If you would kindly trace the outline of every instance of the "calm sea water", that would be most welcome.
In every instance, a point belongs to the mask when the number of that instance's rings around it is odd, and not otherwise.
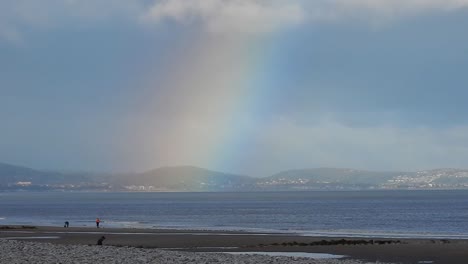
[[[182,229],[227,230],[244,230],[260,232],[270,231],[279,232],[293,232],[313,236],[317,235],[338,236],[343,235],[401,237],[468,238],[468,191],[367,191],[365,192],[289,192],[255,193],[25,193],[0,193],[0,224],[48,225],[63,226],[63,221],[68,220],[72,226],[94,226],[95,217],[101,218],[103,227],[175,228]]]

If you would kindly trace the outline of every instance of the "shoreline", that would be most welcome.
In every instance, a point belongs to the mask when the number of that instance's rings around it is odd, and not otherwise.
[[[138,230],[140,231],[145,230],[151,233],[155,231],[162,232],[199,232],[222,233],[251,234],[268,235],[272,234],[276,235],[295,236],[299,236],[313,238],[320,238],[339,239],[343,238],[356,239],[376,239],[409,240],[468,240],[468,234],[445,234],[423,233],[412,233],[406,234],[402,232],[337,232],[328,231],[288,230],[281,230],[254,228],[247,229],[225,228],[221,228],[173,227],[152,226],[150,227],[139,225],[135,227],[108,225],[106,226],[104,220],[101,223],[100,229],[113,230]],[[52,225],[10,224],[0,223],[0,231],[6,227],[18,228],[22,226],[33,226],[37,228],[64,229],[60,226]],[[69,229],[76,229],[83,230],[87,229],[92,230],[99,230],[93,225],[82,225],[80,226],[70,226]]]
[[[344,259],[367,261],[410,264],[422,261],[433,261],[425,263],[465,263],[468,258],[468,240],[462,239],[405,239],[353,237],[314,237],[280,233],[259,233],[226,231],[147,229],[125,228],[101,228],[75,227],[66,228],[37,226],[33,227],[11,226],[10,230],[0,226],[0,239],[28,241],[61,245],[95,245],[98,238],[104,235],[107,239],[103,242],[106,246],[157,249],[163,249],[169,251],[202,252],[280,252],[317,253],[348,256]]]

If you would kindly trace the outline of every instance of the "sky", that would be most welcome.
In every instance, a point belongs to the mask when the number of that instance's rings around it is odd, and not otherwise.
[[[418,170],[438,168],[468,168],[468,0],[120,0],[6,0],[0,2],[0,161],[40,169],[74,171],[138,172],[165,166],[189,165],[259,177],[290,169],[322,167],[337,167],[373,170]]]

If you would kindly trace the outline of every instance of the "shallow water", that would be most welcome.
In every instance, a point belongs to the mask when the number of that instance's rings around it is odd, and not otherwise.
[[[254,193],[29,193],[25,192],[9,193],[0,193],[0,224],[39,225],[63,226],[64,221],[69,221],[71,226],[95,226],[95,217],[101,218],[103,227],[162,228],[212,230],[240,230],[258,232],[271,232],[298,233],[310,236],[345,236],[446,238],[468,238],[468,191],[366,191],[364,192],[276,192]]]
[[[322,253],[317,253],[297,252],[222,252],[222,253],[238,255],[262,255],[278,257],[278,256],[291,257],[309,258],[316,259],[338,259],[346,257],[347,256],[341,255],[337,255]]]

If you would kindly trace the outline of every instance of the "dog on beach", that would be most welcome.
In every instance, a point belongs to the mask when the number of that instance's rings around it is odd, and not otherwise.
[[[103,245],[103,241],[106,239],[103,235],[97,242],[97,245]]]

